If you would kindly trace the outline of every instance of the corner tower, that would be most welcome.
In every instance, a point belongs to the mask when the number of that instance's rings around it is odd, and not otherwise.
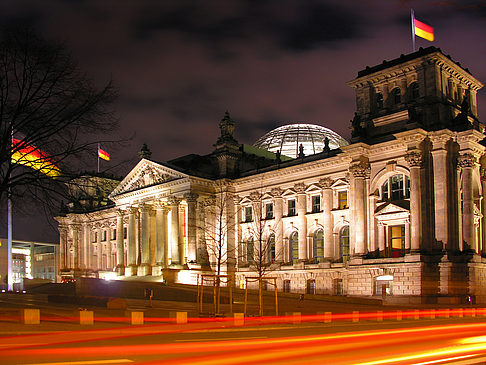
[[[421,128],[428,131],[447,129],[460,131],[470,129],[484,131],[484,126],[478,122],[476,94],[483,85],[468,70],[452,60],[450,56],[444,55],[440,49],[435,47],[429,47],[407,55],[402,55],[398,58],[373,67],[367,67],[358,73],[358,77],[347,84],[356,90],[357,111],[352,122],[352,142],[365,141],[372,144],[391,139],[395,133],[416,128]]]

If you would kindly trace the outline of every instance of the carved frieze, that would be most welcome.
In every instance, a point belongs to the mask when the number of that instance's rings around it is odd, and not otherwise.
[[[270,193],[274,198],[278,198],[282,196],[283,192],[283,190],[281,188],[277,187],[276,188],[272,188]]]
[[[300,182],[301,183],[296,183],[294,186],[294,190],[299,194],[304,194],[306,189],[306,187],[304,183]]]
[[[192,203],[196,202],[196,201],[199,196],[197,193],[191,192],[189,192],[184,194],[184,198],[188,203]]]

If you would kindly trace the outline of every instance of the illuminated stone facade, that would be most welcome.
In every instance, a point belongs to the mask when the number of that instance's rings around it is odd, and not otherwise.
[[[258,267],[267,276],[277,277],[278,290],[322,294],[366,296],[387,295],[388,301],[427,301],[462,302],[469,294],[478,302],[486,302],[486,256],[485,202],[482,198],[486,186],[484,128],[477,118],[476,93],[483,85],[466,70],[433,46],[362,71],[348,84],[356,90],[357,110],[351,124],[351,144],[310,155],[303,154],[290,160],[250,146],[240,145],[233,136],[234,123],[227,113],[220,123],[221,134],[212,153],[205,156],[189,155],[164,163],[155,162],[146,148],[141,153],[141,160],[110,193],[111,205],[82,214],[70,212],[59,218],[61,237],[61,268],[80,274],[115,272],[120,276],[158,276],[168,281],[194,283],[198,274],[214,272],[218,261],[218,244],[222,242],[222,272],[234,276],[236,285],[241,286],[246,276],[255,277]]]

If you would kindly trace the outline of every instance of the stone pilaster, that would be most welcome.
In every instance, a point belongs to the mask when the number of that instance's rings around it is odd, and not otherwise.
[[[299,249],[299,260],[307,260],[308,256],[307,247],[307,220],[306,222],[307,204],[305,186],[303,183],[298,183],[294,185],[294,189],[297,194],[297,223],[298,227]]]
[[[483,197],[481,200],[481,211],[482,215],[481,222],[481,248],[480,250],[482,255],[486,255],[486,199],[484,196],[486,193],[486,169],[482,167],[481,172],[481,185],[482,189]]]
[[[274,215],[275,223],[274,227],[275,231],[275,248],[276,254],[275,260],[278,264],[284,262],[284,255],[283,232],[283,220],[282,222],[283,214],[283,197],[282,199],[283,190],[279,188],[273,188],[271,191],[271,195],[273,196],[274,208]]]
[[[446,145],[451,136],[447,135],[430,136],[433,144],[432,155],[433,160],[434,186],[434,199],[435,221],[435,238],[437,241],[442,243],[444,249],[448,247],[450,239],[449,235],[450,215],[450,199],[448,186],[449,182],[447,152]]]
[[[410,218],[411,222],[410,226],[411,236],[410,248],[412,252],[418,252],[422,247],[422,208],[421,197],[422,193],[421,188],[420,170],[422,166],[422,155],[420,151],[409,151],[405,158],[410,167]]]
[[[117,260],[116,271],[119,276],[123,276],[125,274],[124,243],[124,227],[123,223],[124,213],[122,210],[117,210],[116,232],[117,256]]]
[[[354,192],[353,196],[354,214],[354,232],[355,236],[354,249],[354,255],[359,256],[363,255],[367,253],[366,236],[367,238],[366,225],[366,203],[367,199],[366,188],[366,179],[368,179],[370,174],[370,168],[368,163],[361,161],[350,166],[349,170],[353,177],[353,182]]]
[[[168,234],[169,230],[168,223],[168,215],[169,209],[167,205],[158,201],[155,205],[156,211],[156,228],[155,232],[156,238],[156,264],[160,269],[168,267]]]
[[[458,162],[462,172],[462,195],[463,199],[462,203],[463,231],[463,239],[466,245],[464,249],[470,248],[477,253],[478,251],[477,243],[475,237],[474,214],[473,185],[473,169],[476,163],[476,159],[472,153],[466,153],[459,156]]]
[[[102,234],[103,232],[101,223],[97,223],[97,229],[96,227],[97,235],[97,240],[96,244],[97,246],[97,261],[96,265],[98,271],[102,270],[102,255],[103,251],[102,240]]]
[[[324,217],[323,224],[324,228],[323,232],[324,244],[324,258],[334,258],[334,244],[333,229],[334,225],[333,220],[333,216],[331,212],[333,207],[333,192],[331,187],[334,182],[329,178],[324,178],[319,181],[319,183],[323,190],[323,213]]]

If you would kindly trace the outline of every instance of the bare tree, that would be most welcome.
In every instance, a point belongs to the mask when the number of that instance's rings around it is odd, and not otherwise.
[[[248,235],[252,238],[253,247],[252,258],[248,263],[250,269],[255,272],[258,280],[259,315],[263,317],[263,283],[270,272],[274,271],[278,266],[275,262],[276,258],[282,254],[276,251],[275,230],[278,223],[273,214],[273,203],[269,203],[264,200],[263,190],[255,191],[250,194],[250,198],[252,202],[251,207],[252,217],[248,229]]]
[[[228,268],[234,267],[236,260],[236,248],[230,237],[234,237],[234,233],[236,224],[234,219],[237,214],[234,210],[234,195],[230,190],[230,184],[226,181],[221,181],[218,184],[214,195],[205,200],[205,220],[201,228],[205,235],[206,245],[209,257],[215,272],[216,304],[215,310],[218,314],[220,307],[220,293],[222,272],[224,268],[229,275]]]
[[[77,175],[77,171],[85,169],[87,161],[94,160],[97,142],[110,142],[106,139],[99,141],[100,136],[111,136],[117,125],[111,105],[117,95],[111,82],[98,89],[79,69],[64,45],[47,42],[30,30],[6,29],[0,35],[0,200],[4,200],[9,192],[13,196],[30,197],[45,204],[50,204],[57,209],[66,191],[65,182]]]

